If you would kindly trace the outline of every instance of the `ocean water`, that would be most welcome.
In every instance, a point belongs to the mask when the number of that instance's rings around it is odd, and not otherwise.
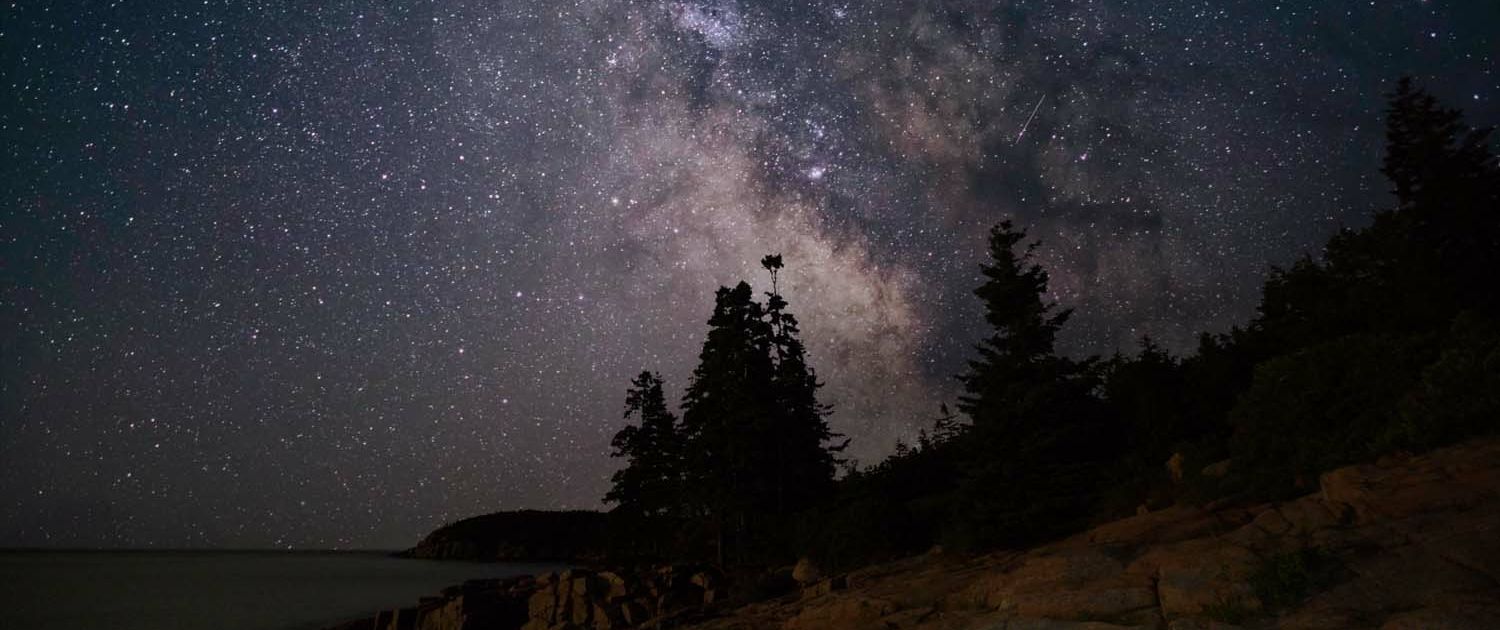
[[[380,552],[25,552],[0,552],[0,627],[6,630],[61,629],[86,630],[303,630],[320,628],[384,609],[415,605],[419,597],[437,594],[442,588],[469,579],[504,577],[555,570],[558,565],[488,564],[390,558]]]

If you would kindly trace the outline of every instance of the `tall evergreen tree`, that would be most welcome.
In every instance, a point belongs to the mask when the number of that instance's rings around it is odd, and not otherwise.
[[[1495,200],[1496,156],[1489,150],[1491,128],[1470,129],[1464,122],[1461,110],[1442,107],[1434,97],[1415,85],[1411,77],[1403,77],[1389,97],[1386,126],[1387,145],[1381,172],[1391,181],[1400,209],[1460,215],[1474,210],[1471,206]],[[1493,213],[1497,211],[1492,204],[1479,210]]]
[[[956,505],[954,543],[983,546],[1031,541],[1066,530],[1086,514],[1095,499],[1101,457],[1113,442],[1093,391],[1099,386],[1093,359],[1076,361],[1054,354],[1055,337],[1071,312],[1044,301],[1049,276],[1030,258],[1038,243],[1024,244],[1026,233],[1005,221],[991,230],[989,247],[990,263],[981,267],[986,282],[973,292],[982,300],[993,333],[976,347],[980,355],[960,378],[965,388],[959,408],[973,420],[963,480]]]
[[[1079,371],[1077,365],[1054,354],[1056,334],[1071,315],[1071,309],[1059,309],[1043,300],[1049,275],[1031,259],[1038,242],[1027,243],[1017,252],[1027,234],[1006,220],[991,229],[989,245],[990,263],[980,267],[985,282],[973,292],[984,304],[986,321],[992,328],[991,334],[975,347],[981,358],[969,362],[969,371],[960,377],[967,395],[960,397],[959,409],[971,417],[976,427],[993,427],[1006,431],[1020,428],[1012,425],[1026,421],[1023,411],[1032,406],[1027,400],[1033,396],[1032,386],[1068,377]]]
[[[716,292],[714,312],[708,322],[710,327],[682,403],[684,433],[689,446],[686,471],[694,510],[710,523],[720,564],[725,564],[733,548],[742,548],[763,486],[758,458],[764,452],[762,436],[771,419],[773,395],[770,387],[773,366],[768,350],[769,327],[763,320],[764,312],[748,284],[742,282],[732,289],[722,287]]]
[[[807,360],[796,316],[786,310],[788,303],[779,292],[779,272],[783,267],[782,256],[767,256],[762,259],[762,265],[771,274],[772,290],[767,293],[766,313],[770,329],[770,344],[774,362],[772,388],[776,395],[775,426],[771,427],[770,439],[776,512],[783,515],[807,507],[828,492],[838,462],[836,455],[847,444],[831,445],[836,436],[825,421],[831,409],[817,400],[817,391],[822,385]]]
[[[1391,182],[1397,203],[1394,220],[1412,242],[1414,250],[1429,255],[1435,277],[1429,282],[1441,282],[1457,309],[1479,308],[1498,315],[1496,292],[1485,289],[1493,279],[1489,277],[1500,262],[1500,163],[1491,149],[1491,128],[1472,129],[1464,123],[1461,110],[1445,108],[1407,77],[1400,80],[1388,103],[1386,129],[1387,144],[1382,171]],[[1339,262],[1331,254],[1330,263]]]
[[[766,556],[789,525],[790,516],[825,495],[832,483],[838,447],[828,444],[835,436],[825,422],[829,409],[816,399],[819,385],[799,337],[798,323],[780,294],[776,276],[782,267],[780,256],[769,256],[761,262],[774,276],[766,306],[754,301],[751,287],[745,283],[718,290],[710,326],[683,402],[683,427],[688,456],[684,461],[694,510],[707,519],[715,535],[721,562]]]
[[[604,497],[604,501],[617,504],[616,510],[625,515],[637,517],[657,517],[680,513],[682,504],[683,446],[677,420],[665,403],[661,377],[648,371],[644,371],[632,381],[632,387],[627,391],[625,419],[635,418],[639,424],[626,426],[614,436],[612,456],[626,458],[626,465],[612,476],[613,487]]]

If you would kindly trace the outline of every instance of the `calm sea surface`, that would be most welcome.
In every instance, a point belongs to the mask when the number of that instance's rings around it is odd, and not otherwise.
[[[0,552],[0,627],[9,630],[57,629],[182,630],[296,630],[318,628],[383,609],[414,605],[417,599],[468,579],[502,577],[553,570],[555,565],[461,563],[389,558],[379,553],[259,552]]]

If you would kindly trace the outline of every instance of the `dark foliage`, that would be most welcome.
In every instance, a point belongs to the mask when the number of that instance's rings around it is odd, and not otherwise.
[[[1427,335],[1405,336],[1365,334],[1346,336],[1259,364],[1253,382],[1229,417],[1235,431],[1231,444],[1236,458],[1245,464],[1237,475],[1246,488],[1259,495],[1309,490],[1320,472],[1379,454],[1379,436],[1386,434],[1396,417],[1397,402],[1420,374],[1423,366],[1432,358],[1435,339]]]
[[[1238,468],[1232,488],[1264,494],[1285,493],[1307,485],[1323,470],[1395,449],[1425,448],[1492,429],[1494,400],[1484,394],[1495,366],[1483,358],[1495,317],[1497,291],[1489,275],[1500,258],[1500,171],[1487,145],[1488,130],[1469,131],[1457,111],[1443,108],[1405,79],[1391,96],[1387,119],[1388,146],[1383,171],[1393,184],[1397,206],[1377,214],[1369,228],[1342,231],[1330,239],[1322,262],[1304,258],[1286,270],[1275,270],[1266,283],[1259,317],[1231,343],[1255,361],[1254,376],[1226,417],[1235,434],[1230,444]]]
[[[1004,221],[990,232],[990,263],[981,267],[986,282],[974,291],[984,306],[992,334],[976,347],[980,359],[970,361],[968,372],[960,377],[966,391],[958,406],[972,420],[959,454],[963,461],[956,500],[964,508],[954,512],[944,539],[961,547],[979,547],[1035,541],[1084,521],[1096,503],[1105,464],[1118,444],[1110,436],[1119,427],[1107,421],[1103,406],[1095,394],[1100,385],[1095,359],[1078,361],[1054,354],[1055,336],[1071,314],[1043,301],[1048,279],[1046,272],[1030,260],[1037,243],[1025,243],[1025,232]]]
[[[681,542],[681,524],[688,515],[684,513],[686,486],[684,478],[685,443],[677,420],[666,405],[661,377],[651,372],[641,372],[627,392],[625,419],[635,419],[638,424],[628,425],[614,436],[612,456],[626,459],[626,464],[612,476],[612,488],[604,497],[605,502],[617,504],[611,515],[619,530],[613,542],[620,552],[628,548],[630,555],[661,557],[669,547]]]
[[[525,510],[492,513],[468,518],[445,525],[426,536],[415,548],[406,551],[401,555],[429,558],[496,561],[543,561],[600,558],[615,551],[610,539],[613,532],[607,514],[590,511],[545,511]]]
[[[604,497],[605,502],[617,503],[616,511],[624,515],[646,518],[672,516],[683,503],[683,441],[675,418],[666,405],[660,377],[650,372],[642,372],[633,382],[627,393],[625,419],[635,418],[640,424],[625,427],[613,437],[614,457],[627,458],[627,464],[612,476],[613,487]]]
[[[816,535],[806,536],[807,548],[838,567],[919,551],[939,540],[974,546],[1016,544],[1068,533],[1087,523],[1145,505],[1236,496],[1248,500],[1308,491],[1322,470],[1397,450],[1425,449],[1500,429],[1500,330],[1492,272],[1500,257],[1500,177],[1484,131],[1470,131],[1456,111],[1445,109],[1405,80],[1391,96],[1388,120],[1390,145],[1383,170],[1393,184],[1397,204],[1376,214],[1370,227],[1334,234],[1320,258],[1307,257],[1269,275],[1257,318],[1224,334],[1203,334],[1195,353],[1179,360],[1144,339],[1139,354],[1101,361],[1056,357],[1052,342],[1070,314],[1045,302],[1047,273],[1029,260],[1035,244],[1009,222],[993,229],[984,285],[977,289],[990,329],[966,375],[960,409],[972,422],[946,441],[899,447],[891,459],[843,479],[834,500],[813,513]],[[1198,470],[1229,457],[1223,479],[1199,476]]]
[[[922,431],[915,445],[898,444],[894,455],[871,467],[852,471],[839,482],[837,491],[831,499],[802,515],[798,539],[800,555],[811,556],[830,570],[840,570],[924,551],[940,540],[945,529],[951,525],[951,503],[958,479],[961,454],[958,438],[963,431],[945,405],[931,432]]]
[[[634,383],[627,400],[627,417],[639,416],[640,424],[628,426],[615,437],[616,454],[628,459],[606,500],[618,503],[616,514],[639,519],[641,527],[656,531],[650,538],[672,541],[682,553],[702,552],[704,540],[721,564],[758,562],[784,555],[790,543],[795,515],[823,501],[832,489],[839,449],[825,419],[830,410],[816,398],[821,385],[807,359],[797,320],[779,292],[778,275],[784,265],[780,256],[767,256],[761,263],[771,274],[773,288],[764,305],[756,301],[748,283],[717,290],[709,330],[683,401],[680,424],[668,411],[662,399],[660,379],[645,372]]]
[[[1395,206],[1376,213],[1369,227],[1339,231],[1322,253],[1270,272],[1255,319],[1224,334],[1203,334],[1195,354],[1177,359],[1145,338],[1137,355],[1078,359],[1056,355],[1054,341],[1071,313],[1046,301],[1048,276],[1031,258],[1038,245],[1007,220],[992,229],[983,284],[974,291],[984,305],[987,330],[963,376],[962,423],[945,409],[935,428],[875,466],[855,470],[833,483],[837,452],[796,325],[777,287],[780,256],[761,261],[772,274],[772,290],[760,304],[747,284],[721,289],[678,425],[659,402],[659,382],[642,376],[631,391],[642,425],[620,433],[615,448],[630,461],[610,497],[642,514],[682,514],[677,528],[716,542],[723,561],[772,563],[796,551],[837,569],[922,551],[938,542],[973,548],[1024,544],[1062,535],[1140,505],[1220,498],[1262,499],[1310,490],[1325,469],[1399,450],[1425,449],[1500,429],[1500,291],[1490,276],[1500,263],[1500,172],[1485,130],[1469,130],[1460,117],[1404,79],[1391,95],[1384,172],[1394,186]],[[1267,569],[1261,579],[1267,598],[1290,605],[1310,578],[1309,557],[1295,556]],[[647,488],[667,477],[649,472],[658,456],[680,467],[677,506],[662,507]],[[1218,462],[1212,479],[1198,471]]]

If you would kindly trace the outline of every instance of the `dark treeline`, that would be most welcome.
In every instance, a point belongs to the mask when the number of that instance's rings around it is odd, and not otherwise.
[[[660,377],[642,372],[626,396],[631,425],[614,438],[615,454],[627,460],[607,498],[635,554],[736,565],[769,565],[807,554],[833,567],[848,567],[945,545],[969,550],[1029,544],[1074,532],[1095,522],[1182,502],[1265,500],[1311,491],[1323,470],[1393,452],[1423,450],[1500,427],[1500,289],[1492,275],[1500,271],[1500,171],[1486,131],[1467,128],[1461,117],[1404,79],[1390,96],[1383,172],[1393,186],[1395,203],[1364,229],[1344,229],[1329,240],[1322,254],[1270,272],[1256,318],[1224,334],[1203,334],[1193,355],[1176,357],[1144,338],[1136,355],[1076,358],[1058,355],[1053,343],[1071,313],[1045,301],[1048,275],[1031,257],[1040,244],[1008,220],[992,228],[983,284],[976,289],[989,329],[961,378],[964,390],[955,415],[944,406],[928,431],[881,463],[835,478],[839,449],[792,317],[775,283],[782,259],[766,257],[772,289],[761,304],[747,284],[718,290],[706,340],[677,418],[664,399]]]
[[[796,516],[832,495],[839,446],[825,419],[830,410],[816,399],[820,384],[806,360],[797,321],[779,292],[777,277],[783,265],[780,255],[764,257],[761,264],[770,273],[772,289],[761,304],[747,283],[717,291],[709,330],[683,400],[680,420],[667,408],[659,376],[647,371],[635,379],[627,395],[626,417],[638,421],[614,437],[615,455],[627,458],[628,464],[613,476],[614,486],[605,499],[617,504],[614,514],[628,523],[625,528],[640,535],[632,542],[649,555],[708,555],[721,564],[742,564],[780,555],[794,543],[790,526]]]

